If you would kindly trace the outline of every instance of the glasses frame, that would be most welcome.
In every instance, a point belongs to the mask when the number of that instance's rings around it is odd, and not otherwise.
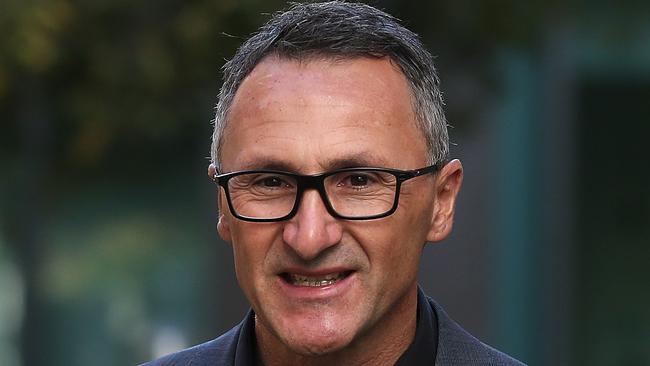
[[[298,211],[304,192],[309,189],[313,189],[317,190],[329,214],[335,218],[347,220],[368,220],[377,219],[389,216],[395,212],[398,206],[401,187],[402,183],[413,178],[427,174],[437,172],[440,168],[439,163],[434,165],[412,170],[401,170],[385,168],[371,167],[361,167],[347,168],[330,171],[312,175],[303,175],[277,170],[245,170],[219,174],[216,174],[210,179],[216,184],[224,189],[226,198],[231,214],[238,219],[251,222],[275,222],[288,220],[295,216]],[[383,213],[374,215],[353,217],[342,215],[335,211],[330,201],[324,185],[324,180],[328,177],[336,174],[360,170],[387,173],[393,175],[396,179],[395,196],[393,205],[389,210]],[[296,197],[293,208],[288,214],[277,218],[258,218],[243,216],[237,213],[232,203],[228,186],[228,181],[237,176],[252,173],[257,173],[280,174],[294,178],[297,185]]]

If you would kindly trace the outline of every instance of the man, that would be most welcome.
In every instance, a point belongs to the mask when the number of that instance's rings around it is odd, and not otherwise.
[[[443,240],[451,232],[455,200],[462,182],[462,166],[458,160],[448,160],[448,139],[441,95],[431,57],[414,34],[398,24],[394,18],[369,6],[339,2],[298,4],[275,16],[242,46],[224,68],[224,80],[217,109],[209,175],[219,187],[219,235],[232,245],[238,282],[253,307],[242,323],[217,339],[154,361],[148,365],[518,365],[517,361],[479,342],[453,322],[435,302],[425,296],[417,285],[417,271],[424,244]]]

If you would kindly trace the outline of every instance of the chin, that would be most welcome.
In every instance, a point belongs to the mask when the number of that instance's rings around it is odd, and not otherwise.
[[[313,357],[316,356],[321,356],[335,353],[345,348],[350,344],[347,340],[342,340],[338,341],[330,339],[316,339],[312,340],[302,340],[297,344],[288,344],[290,349],[297,354]]]
[[[304,329],[303,332],[291,332],[284,340],[285,345],[295,353],[306,356],[320,356],[335,353],[349,346],[353,340],[353,332],[342,330],[341,328],[333,329],[315,329]]]

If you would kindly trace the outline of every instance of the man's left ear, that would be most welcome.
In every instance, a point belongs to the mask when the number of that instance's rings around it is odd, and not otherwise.
[[[430,229],[427,236],[427,242],[438,242],[444,239],[450,234],[453,224],[456,198],[459,192],[463,178],[463,170],[461,162],[455,159],[445,165],[436,175],[435,190],[436,198],[435,196],[434,210],[432,215]]]

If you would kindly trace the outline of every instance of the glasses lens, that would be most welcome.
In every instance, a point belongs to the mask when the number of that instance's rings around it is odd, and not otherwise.
[[[333,208],[338,214],[348,217],[361,217],[379,215],[386,213],[391,209],[394,203],[395,199],[397,183],[397,178],[392,174],[380,171],[364,170],[357,170],[338,173],[327,177],[324,183],[329,200]]]
[[[235,176],[228,181],[228,186],[231,202],[238,215],[250,218],[269,219],[279,218],[285,216],[290,213],[294,205],[297,194],[297,183],[293,177],[281,174],[273,173],[250,173]]]

